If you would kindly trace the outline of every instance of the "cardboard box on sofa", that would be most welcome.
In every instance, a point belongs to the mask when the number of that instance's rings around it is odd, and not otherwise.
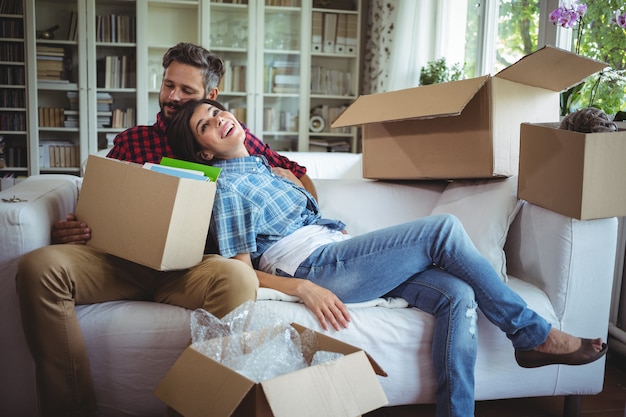
[[[86,170],[76,209],[77,218],[87,223],[91,230],[92,237],[87,244],[102,251],[157,270],[173,270],[191,267],[202,260],[216,188],[214,182],[179,177],[144,169],[142,165],[91,155],[88,159]]]
[[[567,216],[581,220],[619,216],[626,216],[626,127],[615,132],[605,133],[581,133],[557,128],[559,123],[547,123],[537,124],[523,123],[521,127],[520,160],[518,183],[518,198]]]
[[[361,96],[337,118],[332,127],[362,125],[363,176],[372,179],[431,179],[486,178],[515,175],[518,169],[519,147],[519,127],[522,122],[553,122],[559,120],[559,93],[578,83],[588,76],[604,68],[606,64],[556,48],[547,46],[521,59],[493,76],[488,76],[376,94]]]
[[[316,332],[315,333],[320,350],[341,353],[345,355],[338,360],[305,368],[257,383],[202,354],[191,346],[185,350],[155,389],[155,395],[170,407],[185,417],[227,417],[231,416],[246,417],[316,417],[321,416],[354,417],[386,405],[388,400],[375,374],[387,376],[376,362],[367,356],[363,350]],[[301,333],[307,328],[294,323],[293,327]]]

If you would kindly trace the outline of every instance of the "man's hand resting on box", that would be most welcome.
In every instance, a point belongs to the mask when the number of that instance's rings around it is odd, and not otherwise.
[[[66,218],[53,224],[51,235],[52,244],[85,244],[91,237],[91,232],[86,223],[78,221],[75,214],[71,213],[66,216]]]

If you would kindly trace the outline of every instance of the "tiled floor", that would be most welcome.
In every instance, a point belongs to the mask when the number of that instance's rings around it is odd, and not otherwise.
[[[585,396],[582,400],[582,417],[626,417],[625,405],[626,401],[626,358],[614,356],[609,353],[607,364],[605,380],[603,391],[595,396]],[[532,397],[534,398],[514,399],[491,401],[482,401],[476,403],[475,417],[563,417],[563,397]],[[364,415],[363,417],[435,417],[435,409],[433,405],[415,405],[384,408]]]

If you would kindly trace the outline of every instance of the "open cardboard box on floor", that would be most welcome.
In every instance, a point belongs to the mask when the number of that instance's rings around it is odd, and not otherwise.
[[[87,224],[91,230],[92,237],[87,244],[102,251],[157,270],[185,269],[199,263],[203,257],[216,188],[216,182],[184,178],[144,169],[142,165],[91,155],[88,159],[86,170],[76,209],[77,218]]]
[[[558,48],[546,46],[494,75],[376,94],[361,96],[337,118],[332,127],[362,125],[363,177],[374,179],[440,179],[487,178],[516,175],[518,169],[520,124],[524,122],[554,122],[559,120],[559,93],[578,83],[608,65]]]
[[[570,217],[582,220],[619,216],[626,216],[626,139],[626,125],[616,132],[604,133],[582,133],[560,129],[558,123],[547,123],[543,124],[521,124],[520,163],[518,181],[518,198]]]
[[[355,417],[386,405],[388,401],[376,375],[386,375],[373,359],[369,358],[363,350],[316,332],[315,333],[320,350],[343,353],[343,357],[335,361],[305,368],[257,383],[204,355],[191,346],[186,349],[156,388],[155,395],[170,407],[185,417],[296,417]],[[296,324],[291,325],[301,334],[306,328]],[[219,338],[208,341],[220,343]]]

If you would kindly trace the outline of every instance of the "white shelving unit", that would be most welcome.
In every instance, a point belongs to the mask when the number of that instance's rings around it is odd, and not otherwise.
[[[29,174],[50,173],[68,173],[79,174],[81,161],[85,160],[89,153],[88,104],[87,100],[88,82],[87,68],[83,63],[87,62],[86,49],[87,36],[85,23],[86,13],[86,5],[84,1],[70,0],[63,1],[36,0],[27,14],[28,42],[27,48],[29,104],[28,108],[29,116]],[[75,30],[70,30],[71,16],[75,15]],[[41,33],[57,26],[49,37]],[[65,124],[66,119],[73,121]]]
[[[0,83],[0,91],[22,91],[24,107],[12,106],[2,111],[21,114],[26,125],[24,130],[0,131],[7,142],[23,144],[28,156],[21,166],[10,168],[10,172],[26,175],[53,172],[80,174],[80,166],[87,156],[109,145],[115,134],[134,124],[153,124],[159,110],[158,95],[162,74],[161,60],[165,51],[174,44],[185,41],[203,45],[223,58],[228,67],[219,98],[254,133],[278,151],[338,150],[359,151],[358,128],[329,129],[335,114],[356,98],[359,92],[359,65],[362,9],[359,1],[332,2],[328,4],[348,4],[342,9],[316,7],[317,0],[286,0],[246,1],[242,4],[209,0],[36,0],[32,2],[14,0],[23,6],[23,14],[0,13],[1,21],[17,21],[23,23],[23,35],[15,38],[2,37],[3,43],[21,45],[24,55],[21,60],[0,62],[3,73],[24,71],[24,84]],[[47,48],[50,55],[64,55],[66,67],[59,79],[44,80],[41,70],[48,65],[42,57],[42,48]],[[75,147],[77,156],[59,166],[50,163],[47,148],[65,141]],[[345,44],[346,22],[350,18],[352,46],[325,50],[313,33]],[[107,80],[107,56],[111,63],[124,62],[123,81]],[[41,108],[63,109],[62,122],[55,115],[49,125]],[[43,38],[41,31],[59,25],[51,37]],[[121,123],[113,125],[112,112],[122,113]],[[321,116],[323,123],[310,126],[311,116]],[[76,18],[75,25],[70,21],[73,14]]]

